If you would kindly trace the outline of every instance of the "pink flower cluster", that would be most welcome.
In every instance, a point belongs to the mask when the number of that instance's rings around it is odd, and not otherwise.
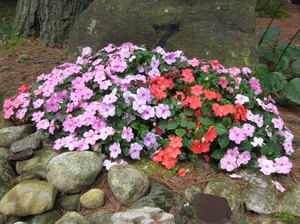
[[[238,147],[236,147],[232,149],[228,149],[226,153],[222,159],[220,160],[221,168],[226,170],[229,172],[230,172],[238,168],[242,165],[246,165],[251,159],[251,155],[249,151],[244,151],[241,153],[239,152]]]
[[[275,159],[275,162],[266,158],[265,156],[260,156],[262,157],[258,159],[260,170],[264,175],[269,175],[273,173],[283,174],[287,174],[291,171],[292,165],[292,164],[286,156],[283,156]]]

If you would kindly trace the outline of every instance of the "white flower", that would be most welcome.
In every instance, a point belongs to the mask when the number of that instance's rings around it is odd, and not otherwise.
[[[261,148],[264,143],[262,142],[264,142],[263,138],[260,138],[254,137],[253,142],[250,143],[254,146],[252,147],[260,146]]]

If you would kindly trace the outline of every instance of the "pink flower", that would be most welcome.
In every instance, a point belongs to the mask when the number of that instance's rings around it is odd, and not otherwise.
[[[44,130],[49,128],[50,124],[49,120],[45,119],[42,119],[44,120],[40,120],[36,125],[38,131],[39,130],[44,129]]]
[[[232,155],[230,156],[237,157],[239,154],[238,147],[234,147],[233,149],[228,149],[226,153],[226,155]]]
[[[237,160],[237,164],[240,166],[242,164],[246,165],[251,159],[251,155],[249,151],[246,151],[242,152],[242,153],[238,155]]]
[[[220,61],[215,60],[211,60],[208,62],[210,62],[212,69],[220,69],[224,67],[218,62]]]
[[[235,104],[239,104],[243,105],[244,103],[249,102],[249,97],[239,94],[237,94],[235,98],[236,98],[235,103]]]
[[[285,191],[287,190],[279,183],[280,182],[274,181],[272,180],[273,185],[282,193]]]
[[[94,130],[90,130],[88,131],[83,133],[84,139],[85,137],[85,142],[88,144],[94,145],[99,138],[99,136]]]
[[[33,104],[34,109],[36,109],[40,107],[44,102],[44,100],[40,99],[38,99],[34,101]]]
[[[252,77],[249,82],[251,87],[256,90],[255,94],[257,95],[261,93],[262,93],[261,87],[260,86],[259,79],[257,79],[253,77]]]
[[[122,139],[124,139],[128,142],[130,142],[134,137],[134,133],[133,135],[132,128],[130,127],[123,127],[122,136],[121,134]]]
[[[132,108],[137,111],[141,114],[147,109],[146,102],[146,101],[141,99],[137,99],[133,101],[133,103]]]
[[[32,121],[39,122],[44,115],[44,112],[40,111],[36,111],[38,112],[34,112],[32,115],[32,120],[31,118]]]
[[[242,128],[234,127],[231,130],[230,128],[229,134],[229,138],[230,140],[236,142],[234,143],[239,144],[243,141],[246,140],[247,137],[244,130]]]
[[[116,107],[112,104],[109,104],[101,103],[99,110],[99,114],[100,113],[102,117],[107,118],[110,116],[114,116],[115,115],[115,111]]]
[[[193,60],[188,60],[188,64],[192,66],[192,67],[196,67],[199,66],[200,62],[201,61],[196,58],[191,59]]]
[[[153,147],[153,146],[157,144],[156,137],[156,135],[154,133],[150,132],[149,131],[143,139],[143,142],[145,146],[149,149]]]
[[[265,175],[270,175],[270,174],[275,172],[275,169],[273,161],[269,160],[264,156],[260,156],[262,157],[258,159],[259,167],[260,167],[260,171]]]
[[[279,118],[274,118],[271,120],[274,125],[274,127],[280,130],[282,130],[282,129],[284,125],[284,123],[281,117],[277,117]]]
[[[99,134],[99,138],[103,140],[107,140],[105,139],[109,136],[111,136],[115,134],[115,130],[111,127],[107,126],[109,127],[106,127],[102,128]]]
[[[220,78],[218,82],[218,85],[221,85],[222,88],[226,88],[229,83],[230,82],[226,79],[227,78],[223,76],[221,77]]]
[[[168,53],[167,53],[163,55],[163,58],[167,64],[171,65],[172,63],[176,62],[176,58],[174,53],[172,52]]]
[[[50,97],[46,102],[44,106],[47,112],[57,112],[59,109],[59,104],[57,100],[53,97]]]
[[[290,172],[293,165],[292,164],[289,160],[288,157],[284,156],[282,157],[276,158],[275,161],[274,165],[276,173],[283,174],[288,174]]]
[[[114,144],[110,145],[109,149],[110,153],[110,157],[115,158],[119,157],[118,156],[121,152],[120,143],[115,143],[117,142],[113,143]]]
[[[57,150],[58,150],[65,146],[65,138],[63,138],[55,140],[54,149]]]
[[[230,172],[237,168],[236,158],[230,155],[225,155],[220,161],[221,167],[222,169],[226,169],[229,173]]]
[[[255,127],[252,125],[248,123],[244,123],[246,124],[243,124],[243,130],[244,130],[246,135],[250,137],[252,137],[255,131]]]

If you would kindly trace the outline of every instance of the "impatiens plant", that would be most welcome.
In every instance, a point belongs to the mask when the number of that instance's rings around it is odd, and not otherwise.
[[[66,63],[55,69],[49,74],[41,74],[31,88],[23,86],[19,91],[19,95],[4,101],[4,118],[24,122],[34,122],[37,129],[46,135],[55,137],[55,150],[93,150],[107,156],[106,165],[110,166],[126,159],[140,159],[144,156],[150,156],[154,162],[163,164],[167,169],[177,169],[182,177],[185,173],[179,162],[189,159],[196,159],[203,154],[207,161],[220,161],[219,167],[230,172],[242,166],[260,170],[266,175],[273,173],[289,174],[292,165],[288,158],[293,152],[292,141],[294,136],[285,126],[271,97],[264,94],[261,90],[259,80],[252,76],[249,68],[226,68],[214,60],[206,62],[196,59],[188,60],[181,51],[165,52],[160,46],[151,51],[127,42],[118,48],[111,44],[93,55],[89,47],[83,49],[82,55],[78,58],[76,64]]]

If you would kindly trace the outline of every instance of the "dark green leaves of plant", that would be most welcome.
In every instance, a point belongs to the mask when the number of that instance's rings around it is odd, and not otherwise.
[[[224,150],[218,149],[214,151],[211,155],[212,158],[217,159],[219,160],[223,158],[225,153]]]
[[[278,42],[281,31],[281,27],[279,26],[273,26],[275,27],[270,27],[267,29],[262,30],[259,34],[259,38],[263,38],[262,42],[260,43],[267,44],[273,42]]]
[[[220,123],[218,123],[215,125],[216,131],[218,134],[218,135],[222,135],[226,133],[227,131],[227,129]]]
[[[219,136],[218,141],[219,144],[221,148],[225,148],[229,143],[230,142],[229,137],[229,136],[224,134],[224,135]]]
[[[300,74],[300,60],[295,61],[292,65],[292,68],[293,72]]]
[[[300,78],[294,78],[284,86],[283,91],[284,95],[289,99],[294,102],[300,104]]]
[[[175,121],[171,121],[167,123],[166,129],[169,130],[173,130],[177,128],[178,125]]]
[[[186,133],[187,132],[183,129],[176,129],[175,132],[176,135],[180,137],[183,137]]]
[[[167,126],[167,121],[166,120],[162,120],[158,122],[158,126],[161,130],[165,131],[163,130],[166,130]]]

